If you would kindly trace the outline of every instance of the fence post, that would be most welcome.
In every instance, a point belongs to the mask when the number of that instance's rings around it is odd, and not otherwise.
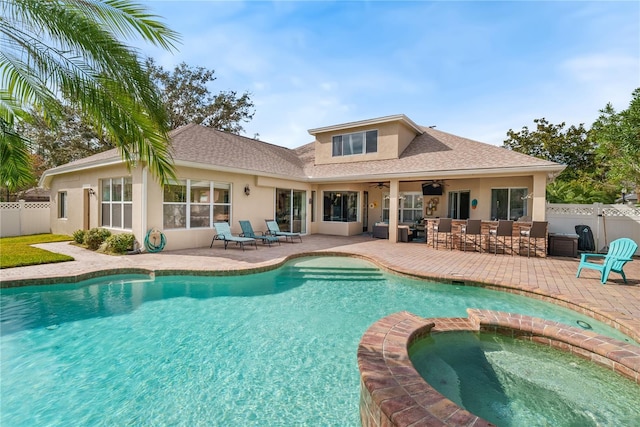
[[[18,214],[18,226],[19,234],[17,235],[21,236],[24,234],[22,228],[23,218],[22,218],[25,212],[25,199],[21,199],[17,202],[19,203]]]

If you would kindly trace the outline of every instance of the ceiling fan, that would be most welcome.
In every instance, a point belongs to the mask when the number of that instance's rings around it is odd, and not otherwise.
[[[372,187],[379,188],[377,189],[389,188],[389,185],[383,182],[379,182],[372,185],[370,186]]]

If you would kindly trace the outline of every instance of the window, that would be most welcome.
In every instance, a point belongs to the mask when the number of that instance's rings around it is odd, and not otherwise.
[[[65,219],[67,218],[68,208],[67,195],[67,191],[62,191],[64,192],[58,192],[58,218]]]
[[[454,219],[460,219],[465,220],[470,217],[470,191],[453,191],[448,193],[448,198],[449,202],[448,209],[448,217]]]
[[[356,222],[358,217],[358,192],[323,192],[323,220],[331,222]]]
[[[492,189],[491,203],[491,215],[492,219],[497,220],[501,219],[506,220],[516,220],[523,216],[527,216],[527,205],[526,201],[528,193],[528,188],[504,188],[502,189]]]
[[[132,177],[121,177],[119,178],[102,179],[101,184],[101,226],[111,228],[132,230]]]
[[[399,194],[399,200],[398,223],[412,223],[420,220],[423,216],[423,196],[421,192],[409,192]],[[389,217],[390,197],[388,193],[383,195],[383,220],[389,222]]]
[[[377,152],[377,137],[378,133],[377,129],[372,131],[360,132],[334,136],[332,139],[332,154],[334,157]]]
[[[179,180],[165,185],[163,189],[163,228],[168,229],[193,228],[211,228],[214,222],[230,222],[230,184],[196,180]]]
[[[186,181],[182,180],[166,184],[163,188],[163,226],[165,229],[186,228],[186,214],[187,190]]]

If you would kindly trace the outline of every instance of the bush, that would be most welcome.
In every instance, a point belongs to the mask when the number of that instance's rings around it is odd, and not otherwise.
[[[86,231],[82,229],[80,229],[73,232],[73,239],[76,243],[81,244],[83,244],[85,239]]]
[[[135,241],[135,236],[130,233],[123,233],[109,236],[106,240],[106,251],[119,254],[123,254],[130,250],[133,250],[133,246]]]
[[[111,232],[108,230],[100,228],[94,228],[85,233],[84,243],[89,249],[93,250],[97,250],[108,237],[111,236]]]

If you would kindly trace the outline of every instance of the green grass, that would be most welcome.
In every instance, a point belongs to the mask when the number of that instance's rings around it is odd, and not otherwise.
[[[70,256],[54,253],[41,249],[30,246],[31,244],[54,242],[67,241],[72,241],[72,236],[49,234],[34,235],[15,237],[0,238],[0,269],[22,266],[44,264],[71,261],[75,259]]]

